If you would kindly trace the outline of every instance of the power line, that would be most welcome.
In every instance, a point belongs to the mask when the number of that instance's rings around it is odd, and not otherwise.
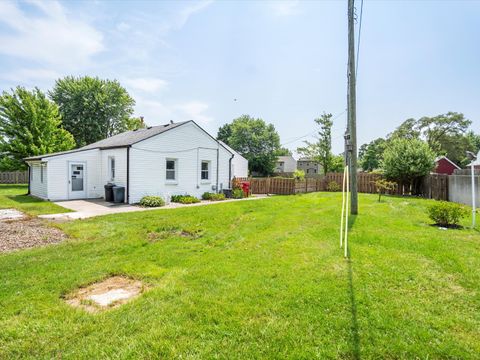
[[[358,70],[359,54],[361,35],[362,22],[363,10],[363,0],[361,0],[360,11],[359,21],[358,38],[357,44],[356,61],[356,70],[355,68],[356,77],[358,77]]]

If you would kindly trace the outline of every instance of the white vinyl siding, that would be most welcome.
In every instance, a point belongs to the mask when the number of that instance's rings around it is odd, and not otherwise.
[[[47,172],[47,164],[33,163],[30,166],[30,193],[34,196],[44,199],[48,199],[48,195]],[[42,171],[43,173],[43,182],[42,179]]]
[[[213,192],[212,186],[216,185],[217,171],[217,148],[218,150],[219,165],[218,178],[219,188],[226,189],[229,185],[229,161],[231,154],[201,129],[193,123],[188,123],[133,145],[130,150],[130,203],[136,203],[145,195],[157,195],[166,198],[172,195],[181,194],[189,194],[200,198],[205,191]],[[176,176],[175,181],[166,181],[167,159],[176,159]],[[201,181],[201,161],[210,161],[209,182]]]
[[[103,186],[104,184],[101,178],[101,152],[98,148],[92,150],[82,151],[45,158],[47,165],[48,199],[53,201],[60,200],[69,200],[69,163],[82,162],[86,162],[86,198],[98,198],[103,196],[104,191]]]
[[[100,180],[103,193],[103,186],[108,183],[111,182],[119,186],[127,186],[127,148],[117,148],[115,149],[110,149],[100,150],[101,154],[101,173]],[[114,162],[114,174],[112,174],[112,159]],[[112,175],[115,177],[112,180]]]

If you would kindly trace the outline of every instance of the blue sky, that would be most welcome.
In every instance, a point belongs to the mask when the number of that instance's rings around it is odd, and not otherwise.
[[[17,85],[50,89],[57,78],[69,75],[89,75],[118,79],[136,100],[136,115],[143,115],[149,125],[192,119],[213,133],[223,124],[242,114],[251,114],[274,124],[287,147],[294,149],[315,130],[313,119],[325,111],[337,115],[333,130],[334,152],[342,151],[342,136],[345,124],[346,90],[347,39],[346,16],[346,1],[217,1],[133,2],[121,1],[63,2],[43,1],[13,2],[1,1],[0,6],[0,90],[6,90]],[[364,1],[358,80],[358,132],[360,144],[385,135],[407,118],[455,111],[462,112],[473,121],[472,129],[480,133],[480,2],[468,1]]]

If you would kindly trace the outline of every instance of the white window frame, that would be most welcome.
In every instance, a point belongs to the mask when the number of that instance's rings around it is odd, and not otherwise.
[[[116,171],[116,161],[114,156],[109,156],[108,159],[108,168],[110,181],[115,181]],[[112,165],[113,163],[113,167]]]
[[[202,183],[210,183],[211,179],[211,161],[209,160],[202,160],[200,166],[200,179]],[[207,165],[207,171],[206,169],[207,174],[207,178],[203,180],[203,176],[202,176],[205,170],[204,171],[202,167],[205,162]]]
[[[165,179],[166,183],[178,183],[178,159],[174,158],[166,158],[165,163]],[[174,163],[174,167],[173,171],[174,175],[174,179],[168,179],[167,174],[173,170],[167,168],[167,165],[169,161],[173,161]]]

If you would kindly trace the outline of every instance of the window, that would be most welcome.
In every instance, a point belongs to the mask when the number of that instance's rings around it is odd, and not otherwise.
[[[115,157],[109,157],[109,176],[111,181],[115,180]]]
[[[201,180],[208,180],[210,179],[209,174],[210,162],[208,161],[202,161],[201,166]]]
[[[40,175],[41,179],[41,183],[43,183],[44,173],[44,169],[43,165],[40,165],[40,172],[41,170],[40,174],[41,176]]]
[[[177,173],[176,175],[177,167],[177,161],[174,159],[167,159],[166,162],[166,180],[172,181],[177,180]]]

